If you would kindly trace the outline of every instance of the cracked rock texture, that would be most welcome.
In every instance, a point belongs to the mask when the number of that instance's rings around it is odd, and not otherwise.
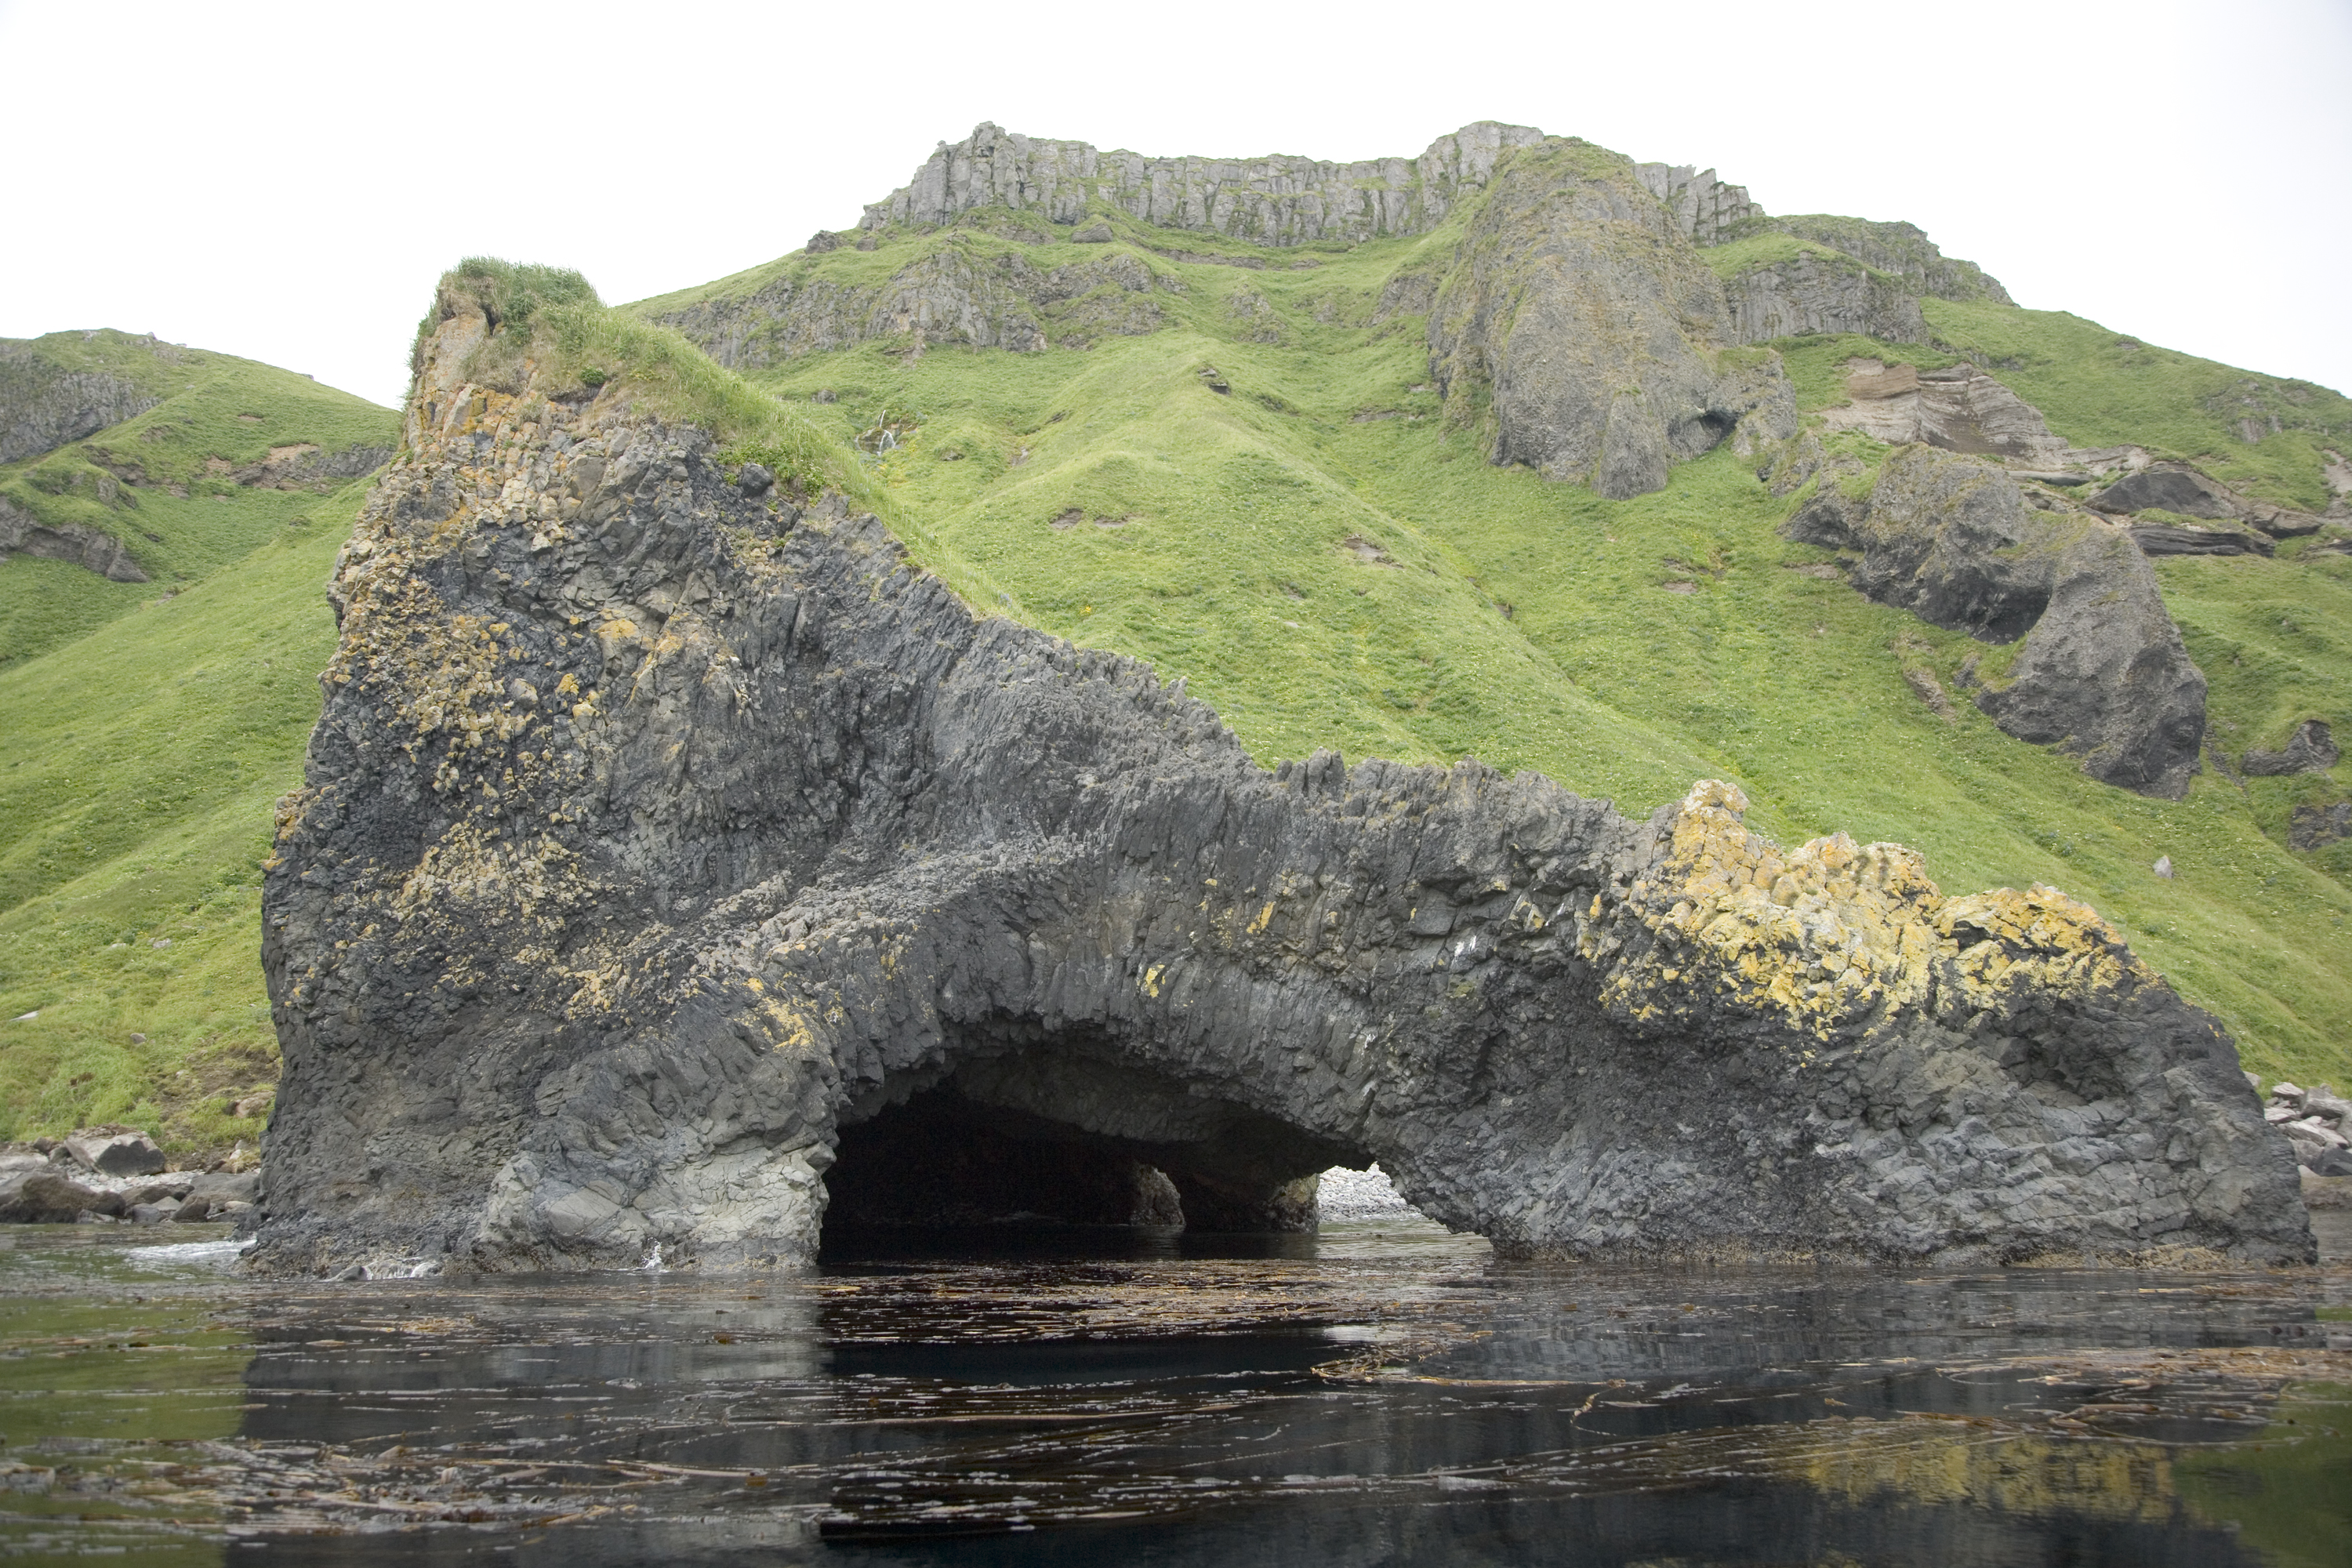
[[[1832,427],[1852,427],[1888,444],[1922,442],[1951,451],[2054,465],[2067,461],[2070,448],[2049,430],[2042,413],[1993,377],[1966,362],[1943,369],[1922,372],[1911,365],[1859,358],[1848,362],[1848,405],[1825,411],[1823,420]]]
[[[2126,531],[2043,496],[2038,506],[2004,469],[1981,459],[1914,444],[1890,455],[1867,499],[1844,493],[1832,469],[1782,530],[1799,542],[1862,551],[1851,581],[1865,595],[1991,644],[2025,643],[2004,678],[1979,685],[1974,700],[2007,733],[2081,756],[2085,773],[2110,784],[2162,798],[2181,798],[2196,771],[2204,732],[2206,684],[2165,608],[2153,570]]]
[[[1313,1214],[1312,1172],[1376,1161],[1422,1210],[1518,1249],[1711,1256],[1805,1254],[1950,1260],[2201,1249],[2264,1261],[2312,1256],[2295,1173],[2214,1020],[2180,1001],[2092,910],[2047,888],[1943,898],[1910,850],[1832,837],[1782,850],[1745,829],[1738,791],[1707,782],[1643,822],[1534,776],[1316,757],[1263,770],[1209,710],[1137,664],[971,612],[871,521],[746,496],[700,433],[632,411],[625,377],[584,405],[457,384],[478,316],[427,340],[404,454],[385,474],[332,579],[341,633],[302,790],[284,802],[265,896],[265,954],[286,1068],[267,1148],[260,1269],[785,1265],[811,1256],[835,1180],[849,1204],[860,1131],[909,1118],[944,1138],[1030,1131],[1170,1172],[1189,1215],[1214,1186],[1259,1220]],[[1165,1211],[1165,1187],[1103,1196]]]
[[[1806,333],[1857,333],[1895,342],[1925,342],[1930,334],[1916,297],[1889,279],[1842,256],[1809,254],[1799,258],[1750,268],[1727,280],[1725,286],[1733,341],[1752,343]]]
[[[73,370],[54,362],[27,341],[0,339],[0,464],[40,455],[138,416],[160,403],[161,398],[125,379],[96,372]],[[163,360],[172,357],[168,348],[150,339],[141,340]]]
[[[1550,478],[1587,483],[1600,495],[1619,500],[1664,488],[1671,464],[1700,456],[1738,431],[1744,443],[1787,438],[1796,431],[1794,397],[1777,356],[1740,358],[1716,350],[1731,336],[1722,287],[1668,210],[1635,178],[1630,163],[1576,142],[1520,150],[1491,183],[1436,297],[1429,325],[1432,370],[1455,419],[1470,419],[1483,400],[1494,423],[1493,461],[1527,464]]]
[[[1985,300],[2006,305],[2015,303],[2003,286],[1974,263],[1944,256],[1919,227],[1906,222],[1880,222],[1828,215],[1763,216],[1759,211],[1726,227],[1720,237],[1727,240],[1773,231],[1830,247],[1881,273],[1892,277],[1919,295],[1958,301]]]
[[[905,188],[866,208],[861,228],[948,224],[976,209],[998,206],[1030,212],[1055,225],[1078,223],[1091,212],[1115,210],[1154,227],[1203,230],[1264,246],[1285,247],[1318,240],[1356,241],[1425,231],[1439,225],[1462,195],[1483,186],[1503,152],[1546,140],[1533,128],[1479,121],[1437,140],[1418,158],[1384,158],[1347,164],[1286,155],[1257,159],[1151,158],[1123,151],[1102,152],[1084,142],[1030,138],[985,122],[960,143],[941,143]]]

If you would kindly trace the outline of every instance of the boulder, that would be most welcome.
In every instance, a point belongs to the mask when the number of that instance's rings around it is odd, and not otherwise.
[[[65,1142],[65,1147],[80,1166],[108,1177],[158,1173],[167,1169],[168,1160],[145,1131],[119,1125],[75,1131]]]
[[[790,1267],[812,1258],[830,1205],[880,1209],[908,1164],[961,1165],[1017,1200],[1023,1171],[1078,1173],[1134,1220],[1150,1167],[1177,1189],[1189,1223],[1308,1224],[1318,1172],[1377,1161],[1415,1206],[1513,1251],[1612,1258],[1834,1257],[1949,1262],[2186,1249],[2265,1262],[2313,1256],[2292,1156],[2243,1086],[2234,1046],[2087,908],[2048,888],[1946,896],[1913,851],[1834,836],[1787,847],[1749,830],[1738,790],[1708,781],[1642,820],[1528,774],[1313,757],[1262,769],[1210,710],[1139,663],[975,613],[873,521],[822,505],[779,540],[728,476],[710,435],[636,411],[460,387],[481,324],[448,319],[425,336],[417,395],[460,412],[418,434],[374,489],[329,588],[341,629],[301,790],[283,803],[263,900],[263,953],[284,1060],[253,1267],[264,1272],[454,1269]],[[509,710],[499,693],[518,674],[576,701]],[[566,538],[534,553],[530,515],[567,517]]]
[[[2341,1168],[2326,1173],[2305,1166],[2300,1172],[2301,1195],[2307,1208],[2313,1212],[2352,1210],[2352,1156],[2339,1155]]]
[[[157,1204],[166,1202],[176,1203],[185,1198],[199,1179],[194,1172],[168,1173],[159,1181],[145,1183],[122,1190],[121,1195],[126,1205]]]
[[[2299,723],[2280,752],[2249,749],[2241,760],[2241,771],[2253,776],[2273,776],[2328,771],[2340,761],[2340,752],[2333,739],[2329,724],[2315,718]]]
[[[1070,237],[1074,244],[1110,244],[1115,238],[1114,231],[1107,221],[1097,219],[1076,229]]]
[[[73,1223],[86,1214],[117,1216],[124,1210],[120,1195],[108,1190],[87,1187],[68,1175],[53,1171],[25,1173],[0,1179],[0,1223],[59,1224]]]

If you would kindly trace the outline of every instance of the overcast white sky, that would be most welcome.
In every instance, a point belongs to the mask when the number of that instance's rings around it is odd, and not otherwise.
[[[897,188],[933,147],[980,122],[1157,154],[1294,153],[1338,160],[1417,153],[1438,134],[1477,118],[1533,124],[1651,160],[1713,165],[1776,214],[1821,211],[1917,222],[1949,253],[1982,263],[2026,306],[2073,310],[2159,344],[2351,390],[2352,0],[1979,4],[1579,4],[1430,5],[795,4],[349,5],[0,0],[9,237],[0,246],[0,337],[106,324],[272,362],[389,404],[404,394],[406,343],[440,269],[467,254],[575,265],[614,303],[703,281],[782,254]]]

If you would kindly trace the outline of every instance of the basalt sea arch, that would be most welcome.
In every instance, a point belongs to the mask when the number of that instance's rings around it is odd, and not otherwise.
[[[426,347],[406,439],[337,567],[341,640],[303,790],[285,803],[265,901],[265,952],[287,1070],[271,1133],[257,1268],[583,1268],[791,1264],[812,1253],[830,1163],[890,1105],[943,1092],[1261,1196],[1330,1160],[1377,1158],[1424,1210],[1508,1246],[1589,1253],[1826,1253],[1911,1259],[2195,1248],[2273,1260],[2310,1256],[2295,1176],[2212,1019],[2182,1003],[2092,911],[2048,889],[1943,898],[1909,851],[1828,838],[1786,852],[1746,832],[1738,791],[1711,783],[1643,822],[1531,775],[1316,758],[1265,771],[1202,706],[1139,665],[973,613],[870,519],[796,508],[719,461],[706,435],[633,410],[624,387],[585,401],[467,384],[459,367],[488,325],[455,303]]]

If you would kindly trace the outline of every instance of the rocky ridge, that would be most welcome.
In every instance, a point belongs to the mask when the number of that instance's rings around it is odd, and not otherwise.
[[[2294,1173],[2213,1020],[2181,1003],[2091,910],[2048,889],[1944,898],[1908,850],[1831,837],[1785,851],[1746,829],[1738,791],[1710,783],[1643,823],[1530,776],[1314,758],[1265,773],[1208,711],[1138,665],[971,613],[880,528],[723,463],[707,436],[634,410],[625,382],[499,392],[464,379],[488,323],[453,300],[424,353],[406,443],[342,557],[333,588],[342,633],[303,790],[285,802],[265,897],[265,953],[287,1071],[271,1129],[258,1266],[287,1270],[786,1265],[810,1256],[830,1194],[874,1179],[850,1135],[920,1104],[940,1129],[1043,1124],[1119,1170],[1143,1163],[1266,1214],[1327,1165],[1378,1163],[1426,1213],[1522,1249],[1717,1256],[1820,1253],[1916,1259],[2198,1249],[2284,1261],[2311,1256]],[[1729,1108],[1702,1138],[1683,1106]]]
[[[1276,249],[1412,236],[1459,220],[1467,230],[1450,262],[1399,273],[1382,291],[1375,321],[1427,312],[1432,375],[1453,395],[1452,416],[1491,423],[1491,456],[1620,499],[1662,488],[1668,470],[1739,431],[1742,447],[1794,432],[1793,400],[1776,362],[1722,352],[1804,331],[1852,331],[1911,342],[1928,336],[1916,293],[2007,298],[1976,268],[1947,260],[1911,226],[1832,219],[1775,220],[1713,172],[1640,163],[1529,128],[1480,122],[1439,139],[1421,157],[1339,164],[1304,159],[1153,159],[981,126],[960,143],[941,145],[905,188],[866,209],[858,247],[950,226],[995,230],[1032,244],[1118,242],[1108,215],[1163,237],[1190,230]],[[712,296],[656,314],[725,365],[751,370],[877,339],[1031,352],[1159,331],[1167,319],[1158,298],[1184,287],[1145,252],[1042,267],[1033,257],[958,245],[953,236],[927,247],[882,284],[853,283],[789,268],[741,294]],[[1700,258],[1702,247],[1773,222],[1807,236],[1846,234],[1895,270],[1842,255],[1832,247],[1717,279]],[[1168,250],[1160,256],[1256,267],[1263,258]],[[808,256],[839,248],[840,237],[818,235]],[[1281,335],[1268,310],[1263,341]]]

